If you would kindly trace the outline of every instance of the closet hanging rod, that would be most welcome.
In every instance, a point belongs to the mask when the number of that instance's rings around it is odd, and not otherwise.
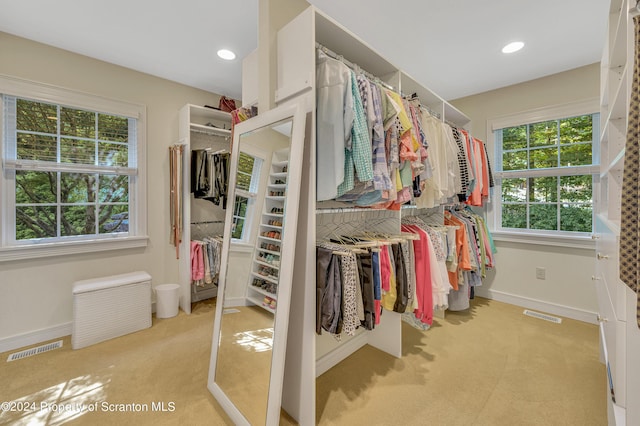
[[[194,133],[198,133],[203,134],[210,136],[214,136],[218,137],[223,138],[226,140],[230,139],[230,133],[226,134],[228,133],[222,134],[221,132],[217,132],[216,129],[219,130],[230,132],[230,130],[228,129],[223,129],[211,128],[211,130],[192,128],[189,130]]]
[[[214,220],[212,221],[204,221],[190,222],[191,225],[208,224],[221,224],[226,222],[223,220]]]
[[[363,208],[353,207],[351,208],[320,208],[316,209],[316,214],[320,214],[341,213],[364,212],[368,212],[375,211],[375,209]]]
[[[337,60],[343,63],[356,72],[360,72],[370,79],[380,84],[390,90],[395,91],[395,88],[387,83],[383,82],[380,78],[368,72],[363,69],[358,65],[349,61],[342,56],[334,52],[316,41],[316,48],[320,50],[332,58]]]
[[[396,210],[384,209],[378,209],[362,207],[347,207],[343,208],[316,208],[316,214],[325,214],[342,213],[365,212],[397,212]],[[411,209],[415,209],[418,207],[415,205],[411,205],[407,204],[401,206],[401,210]]]
[[[440,120],[442,120],[441,114],[437,112],[426,106],[422,106],[429,114],[436,118]]]
[[[456,129],[461,128],[463,127],[460,125],[449,120],[446,120],[445,118],[444,122],[452,127]]]

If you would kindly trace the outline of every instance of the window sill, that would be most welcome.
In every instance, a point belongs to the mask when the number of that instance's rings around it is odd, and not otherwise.
[[[97,240],[62,242],[45,244],[29,245],[6,247],[0,247],[0,262],[22,260],[30,260],[47,257],[88,253],[146,247],[148,243],[148,236],[131,237]]]
[[[595,250],[595,240],[589,236],[577,236],[555,235],[546,235],[534,233],[520,232],[496,231],[490,231],[494,241],[551,246],[582,249]]]
[[[251,253],[254,249],[253,245],[241,242],[234,242],[232,241],[230,245],[230,251],[233,252]]]

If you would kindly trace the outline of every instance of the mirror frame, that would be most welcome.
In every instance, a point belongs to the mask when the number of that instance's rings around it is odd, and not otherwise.
[[[227,269],[231,242],[231,230],[235,197],[236,176],[239,154],[240,139],[243,134],[256,131],[288,119],[292,119],[292,125],[286,195],[286,217],[283,221],[283,239],[281,245],[281,260],[280,269],[277,300],[277,309],[274,315],[274,331],[273,335],[271,367],[265,425],[279,425],[287,339],[296,237],[306,118],[301,106],[297,103],[278,107],[258,115],[234,126],[233,142],[230,167],[229,194],[227,202],[224,230],[224,238],[219,279],[208,380],[208,388],[213,395],[236,425],[251,425],[215,380],[221,324],[224,307]]]

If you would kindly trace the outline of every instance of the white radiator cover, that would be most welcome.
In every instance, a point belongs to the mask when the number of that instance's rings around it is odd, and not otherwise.
[[[143,271],[79,281],[73,284],[73,307],[72,348],[77,349],[147,328],[151,327],[152,322],[151,301],[151,276]]]

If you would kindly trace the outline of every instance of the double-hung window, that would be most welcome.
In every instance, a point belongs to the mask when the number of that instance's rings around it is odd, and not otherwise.
[[[143,181],[140,157],[144,140],[144,107],[119,102],[27,82],[2,78],[0,84],[2,103],[2,176],[0,180],[2,190],[0,259],[5,260],[138,246],[146,244],[146,217]]]
[[[255,156],[245,152],[239,152],[238,169],[236,177],[236,196],[234,204],[232,228],[232,238],[241,242],[248,243],[251,237],[249,229],[253,216],[255,201],[257,195],[263,161],[259,156]]]
[[[512,125],[493,124],[498,182],[495,211],[495,231],[500,232],[571,237],[585,237],[593,231],[594,204],[594,187],[599,170],[598,140],[599,134],[599,113],[587,113],[518,123],[516,119]]]

